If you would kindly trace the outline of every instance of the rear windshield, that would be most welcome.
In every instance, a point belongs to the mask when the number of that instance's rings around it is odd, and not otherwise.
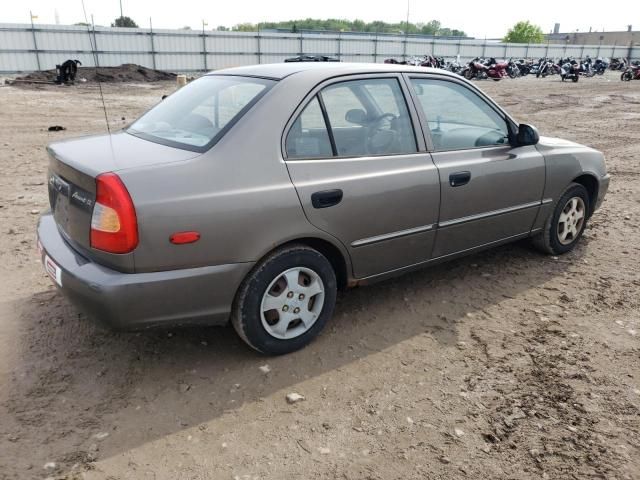
[[[220,139],[225,133],[275,82],[270,80],[245,77],[223,76],[205,76],[192,82],[168,97],[146,113],[127,129],[129,133],[151,141],[189,150],[202,152],[208,149]]]

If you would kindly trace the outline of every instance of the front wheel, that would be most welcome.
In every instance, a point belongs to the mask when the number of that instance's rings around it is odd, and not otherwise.
[[[590,203],[589,194],[584,186],[573,182],[563,194],[546,222],[542,232],[532,239],[535,247],[544,252],[555,255],[567,253],[573,249],[582,235],[589,215]]]
[[[303,347],[316,337],[331,316],[335,307],[337,288],[336,276],[332,266],[328,259],[318,251],[304,245],[292,245],[275,251],[259,263],[249,274],[238,291],[233,307],[231,321],[236,331],[247,344],[259,352],[270,355],[280,355],[295,351]]]
[[[579,77],[578,75],[574,75],[576,76],[572,77],[572,83],[573,81],[575,83],[579,81]]]
[[[630,81],[632,80],[632,76],[631,72],[624,72],[621,76],[621,81]]]

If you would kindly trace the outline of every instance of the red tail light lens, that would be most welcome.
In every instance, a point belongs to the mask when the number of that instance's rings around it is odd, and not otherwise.
[[[96,177],[96,200],[92,214],[90,242],[92,248],[118,254],[128,253],[134,250],[138,243],[137,217],[132,200],[126,188],[118,176],[113,173],[106,173]]]

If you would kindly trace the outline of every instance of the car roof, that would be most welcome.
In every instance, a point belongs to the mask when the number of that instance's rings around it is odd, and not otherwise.
[[[206,75],[229,75],[259,77],[279,80],[300,72],[316,71],[319,77],[327,78],[339,75],[398,72],[417,73],[437,73],[452,76],[456,76],[446,70],[431,68],[396,64],[329,62],[294,62],[286,63],[278,63],[243,66],[223,69],[210,72]]]

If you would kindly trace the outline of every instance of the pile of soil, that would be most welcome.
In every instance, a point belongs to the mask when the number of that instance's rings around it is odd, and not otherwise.
[[[175,80],[176,74],[147,68],[136,64],[125,64],[115,67],[79,67],[76,76],[76,83],[84,79],[88,82],[95,82],[99,81],[109,83],[136,83],[155,82],[169,80]],[[56,69],[43,71],[34,72],[22,77],[15,79],[23,82],[52,82],[56,80],[57,76]]]

